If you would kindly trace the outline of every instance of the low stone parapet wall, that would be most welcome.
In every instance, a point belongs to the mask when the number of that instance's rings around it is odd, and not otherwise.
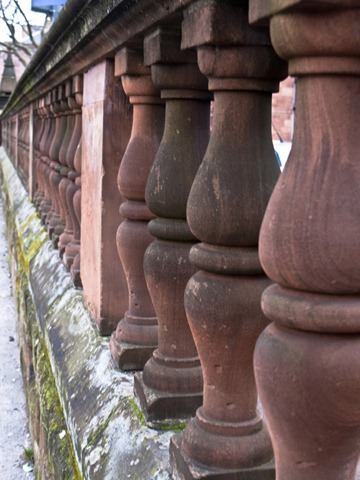
[[[82,291],[75,288],[63,263],[49,241],[45,229],[14,168],[2,147],[0,153],[1,185],[11,257],[12,273],[18,309],[21,356],[34,450],[41,478],[73,480],[77,479],[110,480],[121,478],[138,479],[169,479],[168,446],[173,430],[166,431],[147,427],[137,408],[133,395],[133,374],[117,371],[112,363],[108,338],[100,336],[82,302]]]

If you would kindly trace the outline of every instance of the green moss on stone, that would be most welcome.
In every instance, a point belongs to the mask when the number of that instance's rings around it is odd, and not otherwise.
[[[134,412],[135,412],[136,416],[142,425],[154,429],[162,431],[173,431],[175,432],[184,430],[186,426],[186,423],[179,421],[173,420],[165,421],[151,422],[147,422],[145,417],[135,402],[134,398],[130,398],[129,401]]]
[[[136,404],[134,399],[132,398],[129,399],[130,404],[136,415],[136,416],[142,425],[145,426],[147,425],[145,418],[143,414],[139,408]]]
[[[164,424],[157,426],[158,430],[165,431],[170,431],[179,432],[184,430],[186,426],[186,423],[180,422],[178,423],[172,423],[168,425]]]
[[[112,411],[108,418],[100,425],[92,435],[89,440],[87,444],[87,447],[89,447],[96,443],[97,441],[102,435],[105,431],[113,417],[117,414],[117,409],[113,410],[115,411]]]
[[[76,459],[70,435],[69,435],[58,393],[52,372],[44,340],[41,337],[39,329],[34,326],[33,331],[33,337],[34,343],[33,347],[34,357],[34,361],[40,406],[40,420],[47,434],[47,442],[48,456],[54,479],[71,480],[81,480],[82,478]]]
[[[3,180],[1,191],[4,203],[4,209],[10,253],[16,262],[15,294],[19,318],[19,329],[22,333],[21,342],[30,350],[30,361],[22,357],[22,362],[32,437],[38,448],[38,458],[36,458],[36,479],[41,480],[44,470],[48,479],[55,480],[82,480],[82,476],[78,465],[70,435],[68,431],[62,407],[53,374],[45,342],[40,329],[32,296],[30,292],[29,263],[36,254],[45,240],[44,229],[40,230],[38,235],[31,234],[26,242],[25,236],[37,214],[31,214],[21,226],[17,223],[17,212],[10,200],[7,190],[12,186]]]

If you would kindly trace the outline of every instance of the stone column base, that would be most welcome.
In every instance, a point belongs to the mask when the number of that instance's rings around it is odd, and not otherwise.
[[[202,392],[189,394],[182,393],[178,395],[169,392],[155,391],[147,387],[143,381],[142,372],[137,372],[134,378],[134,392],[140,404],[142,412],[148,422],[162,422],[166,421],[170,425],[175,425],[188,420],[193,416],[197,408],[202,405]]]
[[[116,332],[113,332],[111,336],[110,343],[110,348],[112,357],[117,367],[124,371],[138,370],[142,370],[147,361],[151,358],[153,352],[157,346],[145,346],[137,345],[119,341],[116,336]]]
[[[275,480],[276,477],[274,460],[257,467],[238,470],[232,470],[210,469],[195,463],[189,458],[182,453],[181,448],[182,434],[177,434],[170,440],[170,461],[175,477],[180,480],[265,480]]]

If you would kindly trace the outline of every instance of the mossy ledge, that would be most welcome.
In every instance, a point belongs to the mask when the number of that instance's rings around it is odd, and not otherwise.
[[[43,430],[42,434],[45,438],[40,438],[42,443],[46,448],[43,453],[43,457],[48,456],[47,466],[43,461],[43,468],[47,467],[47,475],[54,479],[58,478],[58,472],[61,471],[61,479],[66,480],[83,480],[77,463],[70,435],[68,431],[58,393],[52,373],[46,347],[38,328],[34,325],[33,334],[33,357],[40,409],[40,416],[41,426]]]
[[[170,471],[168,447],[175,430],[183,429],[183,425],[159,425],[151,428],[143,422],[133,403],[133,374],[120,372],[113,367],[109,347],[109,339],[100,337],[83,303],[82,292],[75,288],[57,252],[53,249],[38,215],[3,148],[0,146],[0,176],[9,243],[14,290],[16,294],[19,320],[18,325],[23,375],[27,398],[38,480],[117,480],[121,479],[146,480],[150,479],[167,480],[172,478]]]

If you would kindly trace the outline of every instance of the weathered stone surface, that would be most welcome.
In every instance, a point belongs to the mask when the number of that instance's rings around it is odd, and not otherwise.
[[[34,480],[36,476],[23,472],[23,466],[28,463],[28,459],[23,458],[24,448],[30,449],[32,443],[26,426],[27,418],[26,402],[24,393],[19,351],[19,344],[23,335],[17,320],[17,308],[15,302],[15,293],[11,283],[8,260],[9,256],[8,243],[5,235],[6,231],[3,213],[3,203],[0,196],[0,326],[1,330],[0,345],[1,356],[0,371],[0,407],[1,411],[0,424],[0,478],[6,479],[29,480]],[[27,355],[27,350],[22,357]],[[23,358],[21,358],[22,364],[24,364]]]
[[[46,316],[56,300],[65,294],[65,293],[72,285],[71,279],[67,273],[65,266],[58,262],[59,258],[58,252],[54,250],[50,242],[48,240],[39,250],[35,258],[33,259],[29,273],[33,294],[36,299],[36,309],[40,324],[45,327]]]
[[[34,426],[36,418],[40,418],[41,428],[36,440],[38,454],[47,452],[47,457],[42,464],[42,475],[52,473],[53,478],[75,479],[79,477],[90,480],[112,480],[118,478],[166,480],[170,478],[168,462],[168,445],[172,431],[156,431],[147,427],[133,399],[133,375],[120,373],[113,368],[107,339],[100,337],[82,301],[82,293],[72,287],[70,276],[48,241],[35,251],[30,249],[32,261],[24,263],[22,230],[14,228],[14,235],[18,240],[13,247],[14,261],[23,262],[17,265],[18,278],[21,282],[18,292],[23,321],[31,322],[25,328],[30,327],[28,340],[35,347],[37,358],[35,379],[41,380],[43,390],[39,391],[40,385],[32,383]],[[3,178],[3,190],[9,222],[15,220],[16,226],[24,224],[18,216],[27,200],[26,192],[19,181],[9,160],[2,149],[0,158]],[[31,245],[43,230],[34,207],[29,202],[25,241]],[[50,415],[51,408],[58,413]]]
[[[38,215],[25,191],[23,186],[10,162],[8,161],[3,163],[3,175],[11,189],[11,195],[9,195],[7,189],[4,193],[12,211],[16,211],[17,213],[14,224],[12,228],[16,228],[16,235],[22,237],[22,241],[20,246],[24,260],[28,264],[48,237],[46,231],[43,226]],[[1,148],[0,153],[1,159],[5,158],[5,153]],[[38,234],[34,237],[33,228],[35,228]]]

